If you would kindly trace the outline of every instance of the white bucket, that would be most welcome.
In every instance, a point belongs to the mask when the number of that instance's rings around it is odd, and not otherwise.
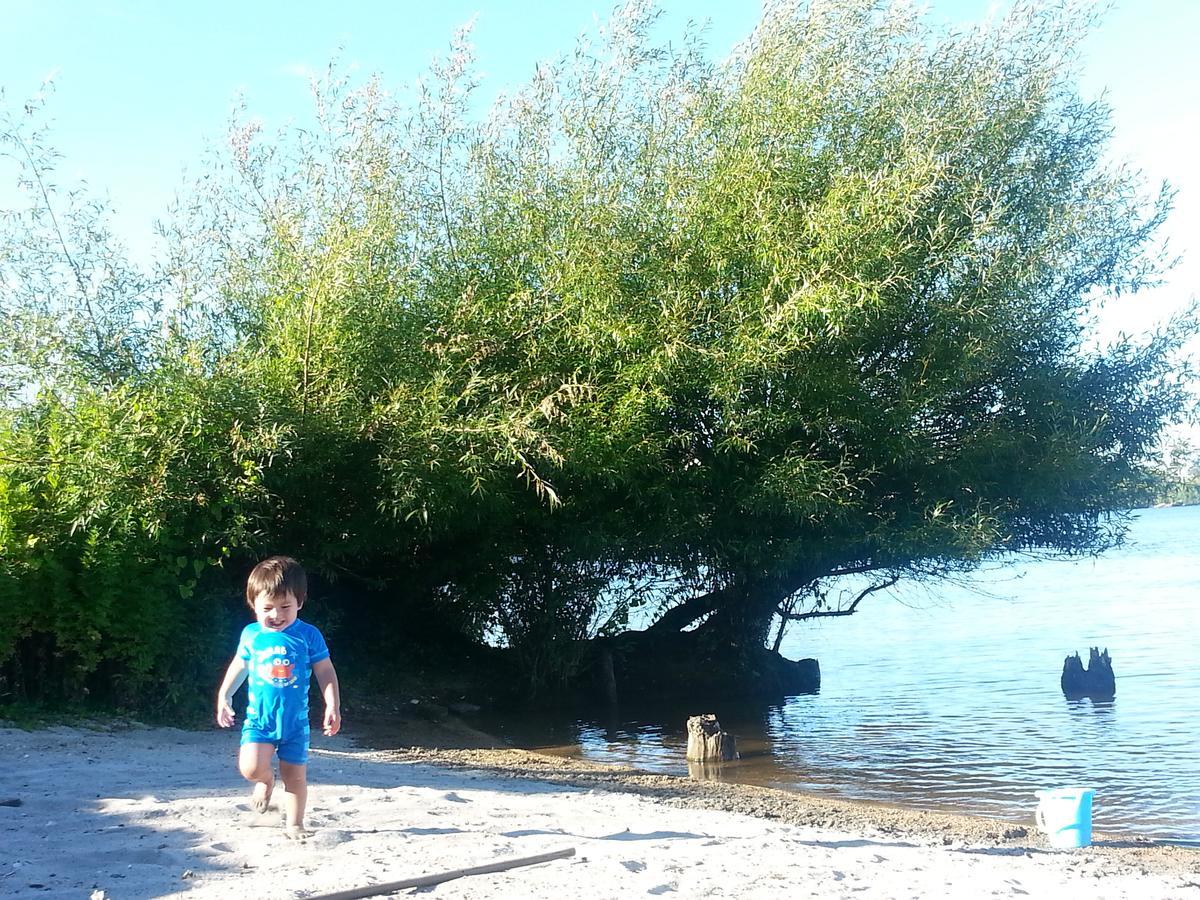
[[[1092,810],[1094,791],[1090,789],[1071,787],[1036,791],[1039,802],[1036,812],[1037,829],[1046,834],[1052,847],[1064,849],[1087,847],[1092,843]]]

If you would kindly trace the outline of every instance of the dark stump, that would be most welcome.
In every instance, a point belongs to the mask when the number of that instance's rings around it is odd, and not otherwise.
[[[1097,647],[1091,647],[1088,665],[1085,669],[1079,652],[1065,658],[1061,679],[1061,687],[1064,694],[1070,699],[1078,699],[1086,697],[1097,700],[1112,700],[1115,696],[1115,678],[1110,657],[1107,648],[1101,653]]]

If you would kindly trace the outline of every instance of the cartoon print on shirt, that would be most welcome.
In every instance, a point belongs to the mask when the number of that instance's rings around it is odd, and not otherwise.
[[[277,657],[273,661],[270,672],[272,678],[276,683],[289,681],[293,676],[294,664],[288,659],[281,659]]]
[[[275,646],[256,651],[258,675],[264,681],[278,688],[288,687],[294,685],[296,681],[295,670],[295,663],[287,654],[287,648],[280,646]]]

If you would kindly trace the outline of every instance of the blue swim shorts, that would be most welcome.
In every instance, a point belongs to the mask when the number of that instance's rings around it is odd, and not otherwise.
[[[282,761],[294,765],[307,765],[309,742],[309,734],[307,730],[282,739],[251,728],[244,728],[241,734],[240,744],[244,745],[248,743],[262,743],[271,744],[275,747],[278,758]]]

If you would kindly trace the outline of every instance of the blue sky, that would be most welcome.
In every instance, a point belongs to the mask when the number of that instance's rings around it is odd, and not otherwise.
[[[55,146],[64,154],[60,182],[83,180],[116,208],[115,226],[138,259],[152,254],[152,220],[164,213],[187,170],[196,170],[205,143],[222,142],[231,110],[240,96],[269,132],[309,109],[308,73],[322,70],[335,55],[362,73],[379,73],[388,87],[399,88],[423,74],[434,56],[445,51],[456,28],[475,18],[473,37],[485,98],[530,77],[535,63],[571,49],[579,32],[595,28],[612,7],[581,0],[546,3],[492,0],[444,0],[438,3],[380,2],[175,2],[143,0],[0,0],[0,85],[9,104],[20,104],[52,76],[55,87],[49,104]],[[1104,333],[1145,331],[1196,295],[1200,272],[1200,180],[1195,163],[1200,132],[1200,73],[1189,61],[1200,26],[1199,0],[1118,0],[1086,43],[1080,85],[1084,97],[1106,96],[1114,111],[1114,156],[1139,166],[1153,183],[1166,178],[1180,192],[1167,231],[1173,250],[1185,256],[1164,287],[1108,304],[1102,321]],[[757,0],[663,0],[663,34],[680,34],[687,19],[709,20],[708,45],[718,59],[751,31],[761,8]],[[931,21],[964,24],[982,20],[1004,5],[987,0],[929,0]],[[0,206],[12,202],[11,178],[0,168]]]

